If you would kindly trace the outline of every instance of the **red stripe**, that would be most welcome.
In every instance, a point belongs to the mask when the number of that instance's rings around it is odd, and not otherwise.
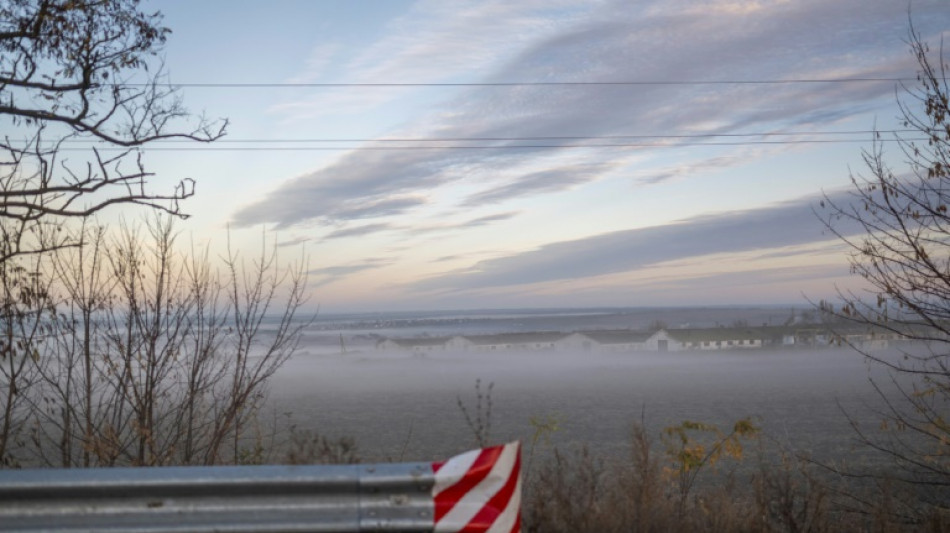
[[[434,501],[435,509],[434,519],[436,523],[450,511],[460,499],[485,478],[486,478],[502,453],[503,445],[490,448],[483,449],[475,461],[463,477],[454,485],[448,488],[436,496]]]
[[[500,491],[494,495],[459,533],[482,533],[488,530],[492,525],[500,514],[504,511],[514,492],[518,481],[520,470],[520,447],[519,447],[514,465],[509,477]]]
[[[511,533],[521,533],[521,507],[519,506],[518,512],[517,514],[516,521],[513,526],[510,532]]]
[[[433,474],[437,473],[442,466],[447,462],[445,461],[442,461],[438,462],[433,462],[432,464]]]

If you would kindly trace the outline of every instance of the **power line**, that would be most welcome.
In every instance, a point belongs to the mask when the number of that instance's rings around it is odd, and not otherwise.
[[[369,151],[445,150],[498,150],[543,149],[602,148],[673,148],[717,146],[778,145],[867,143],[867,139],[814,139],[808,140],[756,141],[733,141],[685,143],[635,143],[591,144],[485,145],[414,146],[272,146],[266,147],[252,146],[219,147],[211,146],[189,147],[146,147],[142,151],[272,151],[276,152],[297,151],[346,151],[350,150]],[[124,151],[128,148],[109,146],[97,149],[101,151]],[[85,148],[63,148],[59,151],[73,152],[85,151]],[[907,141],[925,141],[929,139],[923,138],[901,139]],[[897,139],[882,139],[878,142],[893,142]]]
[[[217,144],[238,144],[313,143],[373,142],[388,143],[396,142],[415,143],[462,142],[507,142],[530,141],[587,140],[659,139],[684,139],[758,137],[793,136],[879,135],[909,133],[919,131],[912,129],[890,130],[807,131],[776,132],[722,133],[666,134],[552,136],[481,137],[421,137],[387,138],[253,138],[244,139],[224,138],[213,142]],[[63,144],[99,144],[100,140],[90,138],[88,139],[64,139]],[[176,144],[180,143],[195,144],[194,140],[170,139],[153,140],[153,144]],[[53,140],[49,144],[56,144]]]
[[[392,82],[374,83],[352,82],[328,83],[293,82],[192,82],[156,84],[157,86],[171,88],[359,88],[466,87],[570,86],[666,86],[689,85],[762,85],[852,83],[891,82],[915,81],[911,78],[868,77],[864,78],[818,78],[784,79],[732,80],[653,80],[581,81],[577,82],[563,81],[534,82],[528,81],[496,82]],[[153,84],[137,83],[112,84],[113,87],[147,87]]]

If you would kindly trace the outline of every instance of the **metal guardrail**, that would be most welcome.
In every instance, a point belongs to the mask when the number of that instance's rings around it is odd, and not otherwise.
[[[433,471],[431,463],[397,463],[399,464],[133,468],[45,470],[40,469],[0,471],[0,531],[97,531],[176,532],[190,531],[273,532],[307,531],[312,532],[424,532],[433,530]]]

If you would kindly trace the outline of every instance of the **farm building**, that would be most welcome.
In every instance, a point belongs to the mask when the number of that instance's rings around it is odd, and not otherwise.
[[[723,350],[761,348],[765,344],[766,336],[756,328],[691,328],[687,329],[662,329],[653,334],[646,342],[647,349],[657,351],[708,350]]]
[[[645,350],[650,334],[646,332],[630,330],[593,330],[576,332],[566,336],[556,342],[556,349],[560,351],[586,351],[619,352]]]
[[[524,333],[507,333],[488,335],[480,335],[458,336],[453,337],[445,344],[449,350],[469,351],[525,350],[554,350],[557,341],[564,337],[565,333],[557,332],[528,332]]]
[[[835,326],[812,325],[808,326],[723,327],[713,328],[665,328],[652,333],[627,329],[619,330],[592,330],[567,333],[548,331],[506,333],[482,335],[458,335],[451,337],[426,337],[407,339],[387,339],[376,344],[378,350],[410,352],[416,354],[450,351],[456,352],[528,351],[594,352],[675,351],[693,350],[704,351],[756,349],[766,347],[813,347],[850,345],[864,349],[887,348],[891,342],[904,338],[900,334],[878,327],[839,324]]]
[[[422,338],[400,339],[387,339],[377,343],[377,350],[388,351],[405,351],[420,355],[428,353],[445,351],[448,338],[438,337],[420,337]]]

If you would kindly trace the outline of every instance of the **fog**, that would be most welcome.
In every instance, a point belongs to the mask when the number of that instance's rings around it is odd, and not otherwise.
[[[264,417],[283,429],[289,424],[332,438],[347,436],[356,439],[362,458],[369,461],[436,460],[475,447],[475,441],[456,402],[458,397],[474,412],[476,379],[482,381],[482,393],[493,382],[491,439],[496,443],[519,439],[529,444],[534,433],[531,417],[557,417],[560,429],[550,436],[551,443],[563,447],[586,445],[596,452],[619,457],[626,452],[632,425],[642,420],[654,438],[663,427],[689,420],[726,425],[751,415],[763,429],[763,440],[774,450],[784,448],[826,459],[874,460],[869,450],[855,449],[855,435],[848,422],[847,415],[874,430],[882,418],[872,410],[881,406],[880,398],[868,381],[872,374],[883,383],[886,376],[850,348],[758,349],[728,352],[636,352],[616,353],[535,351],[435,353],[420,356],[405,352],[376,351],[365,332],[326,333],[321,344],[315,335],[274,377]],[[338,336],[344,340],[332,348],[330,340]]]

